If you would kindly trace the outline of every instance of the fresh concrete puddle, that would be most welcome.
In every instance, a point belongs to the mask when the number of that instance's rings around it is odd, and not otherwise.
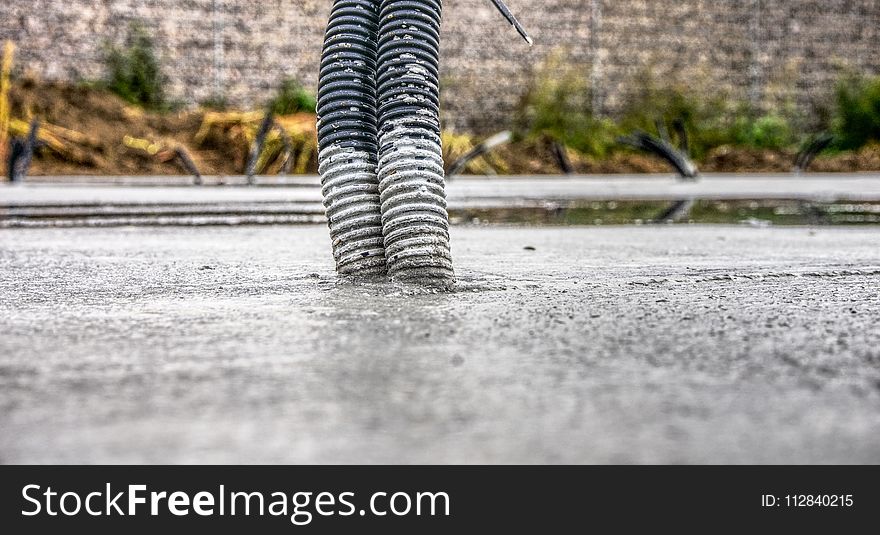
[[[679,219],[678,223],[776,225],[860,225],[880,223],[880,202],[843,201],[827,202],[792,200],[756,200],[710,200],[694,202],[689,214]],[[673,204],[668,201],[573,201],[557,203],[549,202],[539,206],[504,208],[451,210],[451,220],[456,224],[492,223],[542,225],[592,225],[647,224],[660,222]]]
[[[0,228],[64,227],[178,226],[295,225],[320,223],[325,220],[319,207],[310,206],[305,210],[294,204],[269,203],[265,205],[193,206],[132,207],[116,206],[86,207],[18,207],[5,209],[0,216]],[[648,224],[664,222],[676,205],[675,201],[592,200],[533,202],[501,207],[450,207],[450,221],[456,225],[482,224],[565,225],[595,225]],[[693,202],[689,210],[675,218],[676,223],[775,225],[868,225],[880,223],[880,202],[862,201],[836,201],[830,202],[798,200],[756,199],[752,200],[700,200]]]

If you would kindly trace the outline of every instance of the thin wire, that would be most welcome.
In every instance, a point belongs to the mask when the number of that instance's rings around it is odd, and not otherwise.
[[[510,23],[530,46],[533,44],[533,41],[526,31],[502,0],[492,0],[493,3],[501,13]]]

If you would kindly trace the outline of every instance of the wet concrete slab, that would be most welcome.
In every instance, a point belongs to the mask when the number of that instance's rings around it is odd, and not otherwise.
[[[671,175],[593,175],[564,177],[552,176],[461,177],[450,181],[447,187],[448,200],[455,206],[505,206],[521,201],[560,200],[676,200],[684,198],[717,199],[762,199],[853,200],[880,201],[880,174],[812,174],[798,175],[790,174],[707,174],[694,182],[682,181]],[[0,184],[0,207],[21,206],[75,206],[108,204],[125,205],[262,203],[321,203],[318,177],[298,176],[294,177],[262,177],[256,187],[244,187],[244,177],[207,177],[205,186],[192,187],[183,177],[35,177],[33,182],[18,185]],[[225,186],[213,185],[221,181]]]
[[[326,226],[295,227],[48,229],[0,229],[0,463],[875,463],[880,461],[880,235],[875,228],[759,228],[724,226],[526,228],[462,226],[452,228],[459,283],[451,294],[378,284],[340,282],[335,278]]]
[[[756,220],[786,224],[851,224],[876,223],[880,218],[880,175],[865,174],[755,175],[705,175],[699,182],[682,182],[668,175],[461,178],[453,180],[447,187],[448,207],[453,224],[475,220],[511,223],[547,223],[588,224],[592,222],[640,223],[666,219],[670,203],[685,202],[691,211],[674,217],[699,223],[729,223]],[[184,177],[36,177],[37,182],[16,185],[0,184],[0,228],[151,226],[214,226],[324,223],[324,209],[317,177],[299,176],[295,177],[263,177],[256,187],[244,186],[244,177],[222,177],[223,186],[216,186],[221,177],[209,177],[208,185],[195,187],[181,181]]]

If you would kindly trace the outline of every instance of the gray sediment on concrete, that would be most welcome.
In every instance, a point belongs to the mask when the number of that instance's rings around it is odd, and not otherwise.
[[[426,129],[405,128],[400,126],[382,135],[383,152],[378,165],[383,231],[389,275],[393,281],[414,281],[443,285],[451,283],[454,278],[451,251],[443,165],[439,136]]]
[[[386,260],[383,242],[378,180],[376,174],[375,157],[361,151],[335,146],[322,150],[320,157],[320,166],[322,186],[321,192],[326,212],[334,258],[339,274],[364,276],[383,276],[386,272]]]
[[[213,463],[880,463],[880,233],[873,229],[700,227],[510,228],[453,227],[459,282],[453,293],[384,285],[343,283],[337,280],[324,227],[151,228],[0,230],[0,462]]]

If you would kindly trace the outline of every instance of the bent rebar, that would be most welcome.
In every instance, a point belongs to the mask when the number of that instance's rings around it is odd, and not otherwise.
[[[507,144],[512,140],[513,136],[510,131],[504,131],[494,135],[482,142],[451,164],[447,173],[447,179],[451,179],[461,173],[469,163],[475,159],[488,153],[498,147]]]
[[[699,171],[689,156],[689,143],[686,129],[683,121],[677,120],[673,122],[673,127],[678,137],[679,148],[673,146],[664,122],[657,120],[656,127],[660,137],[653,136],[643,131],[637,131],[630,136],[618,138],[618,142],[658,156],[668,163],[678,172],[680,179],[687,181],[696,181],[699,175]],[[680,221],[689,216],[697,199],[685,198],[674,202],[656,218],[659,223],[672,223]]]
[[[181,167],[191,175],[192,175],[193,179],[195,185],[203,185],[203,177],[191,155],[187,149],[182,145],[178,144],[172,149],[175,157]]]
[[[265,114],[256,134],[254,141],[250,148],[245,170],[248,185],[254,185],[257,164],[262,153],[266,138],[274,123],[273,112],[270,110]]]
[[[681,179],[689,181],[696,180],[699,175],[697,167],[685,152],[673,146],[669,140],[668,135],[664,135],[665,129],[660,127],[661,137],[655,137],[643,131],[637,131],[630,136],[617,138],[619,143],[656,155],[665,161],[677,171]]]
[[[572,175],[575,171],[573,166],[569,158],[566,145],[562,141],[554,140],[551,144],[551,150],[559,168],[566,175]]]
[[[834,140],[834,136],[828,133],[823,133],[810,139],[797,154],[794,165],[794,173],[799,174],[802,172],[806,172],[812,163],[816,156],[829,147]]]
[[[39,120],[35,118],[31,121],[29,132],[27,138],[13,138],[10,143],[10,151],[8,163],[8,177],[11,182],[23,182],[28,174],[34,153],[38,148],[42,145],[38,139],[38,134],[40,126]]]

